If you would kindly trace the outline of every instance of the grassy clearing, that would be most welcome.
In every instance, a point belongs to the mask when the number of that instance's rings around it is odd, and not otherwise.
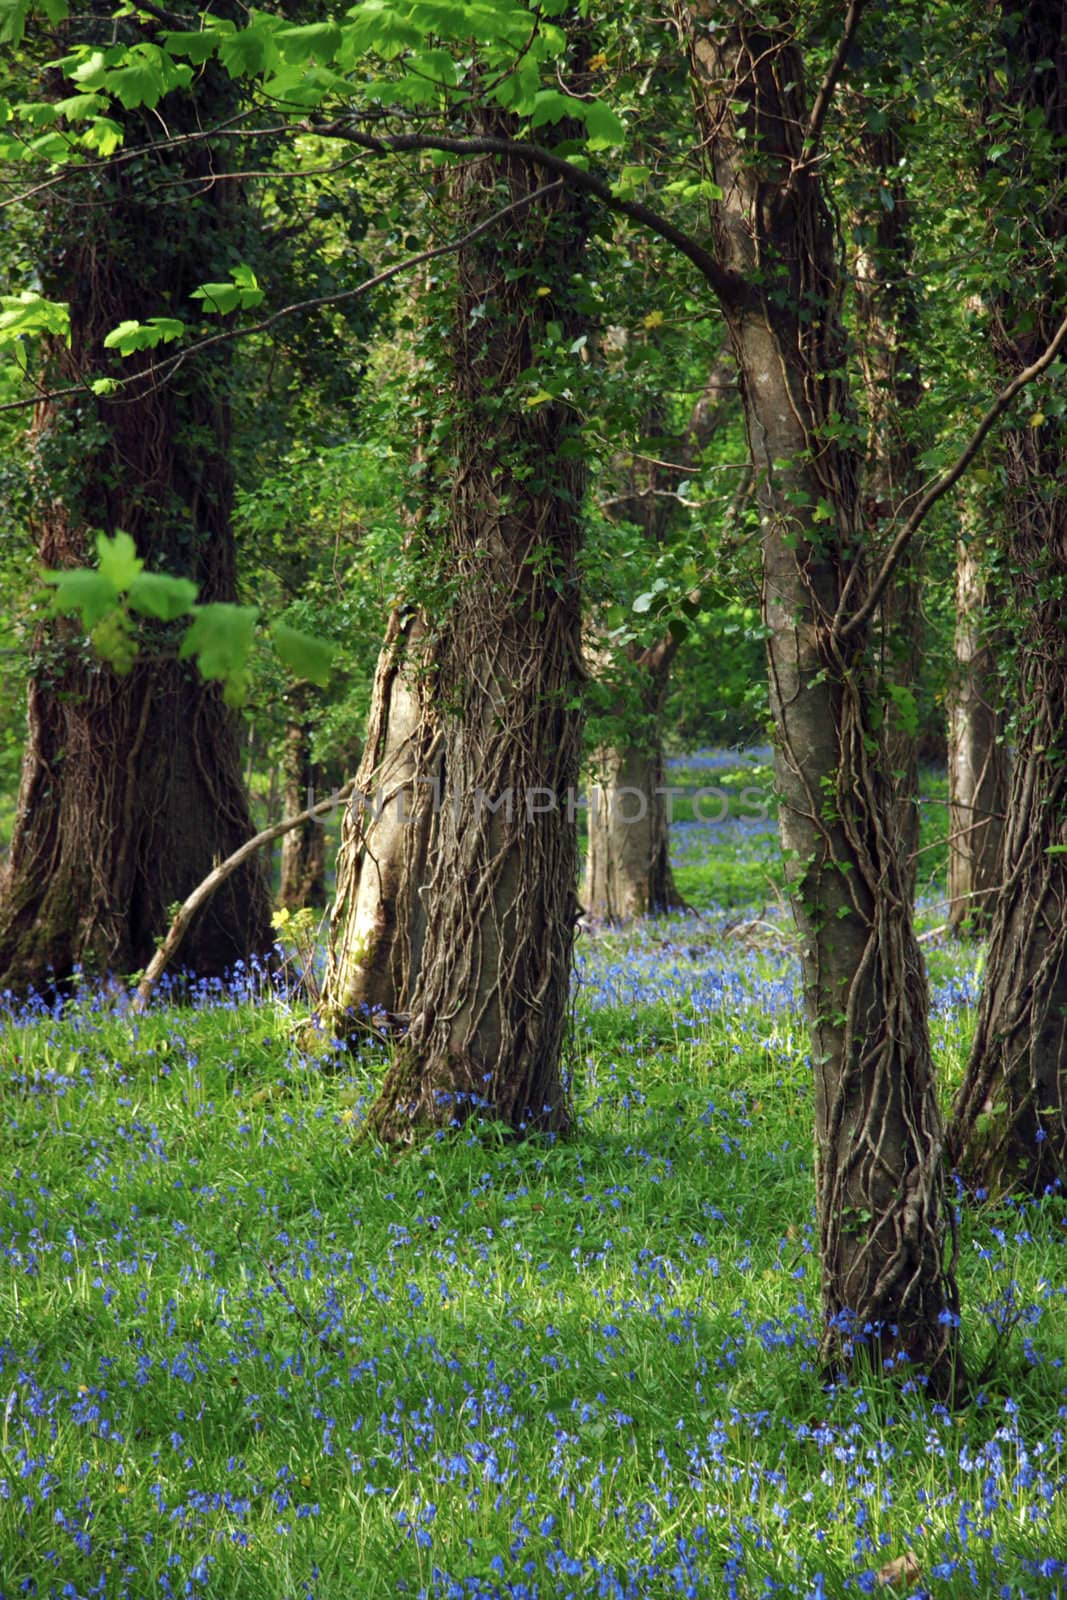
[[[729,930],[736,914],[712,910],[583,941],[571,1063],[582,1128],[574,1140],[514,1146],[488,1133],[453,1135],[397,1157],[354,1138],[382,1062],[293,1047],[299,1007],[243,986],[135,1020],[99,994],[63,1016],[11,1019],[0,1033],[4,1166],[0,1186],[0,1596],[346,1600],[350,1597],[620,1597],[905,1594],[1052,1597],[1067,1587],[1063,1444],[1067,1328],[1062,1203],[965,1210],[960,1217],[966,1360],[989,1373],[964,1414],[950,1418],[913,1384],[828,1384],[816,1364],[817,1299],[811,1213],[811,1080],[792,955],[769,932],[759,948]],[[936,1043],[948,1088],[966,1053],[975,955],[931,941]],[[877,1574],[910,1556],[894,1588]]]

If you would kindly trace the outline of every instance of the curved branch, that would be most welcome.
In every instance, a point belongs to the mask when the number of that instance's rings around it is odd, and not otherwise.
[[[220,864],[196,887],[179,908],[162,943],[141,977],[131,1003],[131,1010],[144,1011],[164,971],[176,953],[194,916],[212,897],[221,884],[258,851],[293,829],[328,813],[352,794],[356,784],[352,781],[338,790],[329,798],[302,812],[269,827],[248,840]]]
[[[843,619],[839,613],[834,622],[833,631],[835,637],[844,641],[870,620],[882,598],[910,542],[932,508],[959,480],[978,454],[993,427],[1020,392],[1049,368],[1067,342],[1067,318],[1065,318],[1048,347],[1036,361],[1017,375],[997,396],[986,411],[970,439],[953,464],[924,492],[911,515],[896,535],[879,572],[862,604],[849,618]]]
[[[745,286],[743,278],[722,268],[715,256],[690,235],[654,209],[638,201],[625,200],[615,194],[608,180],[535,143],[487,135],[465,138],[428,133],[370,134],[340,118],[329,122],[306,121],[300,131],[353,143],[370,154],[381,156],[429,151],[465,156],[495,155],[520,160],[555,174],[570,187],[599,200],[605,208],[643,226],[691,260],[720,299],[736,298]]]
[[[125,379],[115,379],[118,391],[102,397],[113,405],[135,402],[141,396],[137,392],[124,401],[121,391],[149,379],[166,379],[179,369],[187,358],[213,346],[268,330],[285,318],[302,312],[339,304],[361,296],[406,271],[438,257],[457,251],[492,228],[505,217],[562,189],[562,182],[557,180],[519,198],[459,237],[411,256],[385,269],[351,289],[290,304],[255,323],[225,330],[194,342],[162,361],[156,362]],[[56,390],[36,393],[33,397],[0,405],[0,413],[75,395],[94,394],[87,383]]]
[[[837,49],[813,101],[799,156],[793,165],[785,187],[787,192],[791,189],[797,176],[813,163],[818,153],[823,128],[837,84],[843,71],[849,50],[853,42],[863,13],[870,0],[851,0],[844,22],[842,33]]]

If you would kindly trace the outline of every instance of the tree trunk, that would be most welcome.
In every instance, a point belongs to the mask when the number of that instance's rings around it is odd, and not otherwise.
[[[673,649],[662,642],[637,658],[643,702],[641,721],[646,736],[596,750],[589,763],[593,780],[589,795],[587,860],[582,900],[586,913],[596,921],[617,924],[642,916],[684,909],[685,903],[674,882],[669,857],[669,835],[661,729],[663,707],[668,689]]]
[[[817,1203],[826,1355],[847,1362],[861,1349],[877,1363],[897,1357],[926,1369],[933,1392],[950,1395],[958,1384],[957,1301],[940,1159],[942,1138],[928,1034],[926,979],[912,923],[907,875],[893,816],[895,792],[866,629],[843,633],[842,624],[866,594],[857,461],[841,438],[840,422],[852,414],[845,386],[838,241],[804,142],[809,122],[800,55],[790,30],[756,27],[739,11],[709,31],[704,3],[679,10],[692,61],[702,135],[721,198],[713,207],[714,247],[725,278],[722,297],[741,376],[750,449],[758,478],[763,528],[764,593],[781,828],[798,931],[815,1082]]]
[[[876,133],[863,120],[862,145],[871,191],[865,211],[866,244],[858,251],[855,267],[857,320],[867,422],[867,438],[862,513],[865,525],[876,534],[876,550],[884,551],[903,504],[921,488],[915,436],[916,412],[922,397],[918,358],[918,309],[913,288],[912,247],[907,221],[910,197],[902,176],[903,154],[891,112]],[[880,668],[889,755],[894,786],[893,819],[901,840],[908,893],[914,898],[919,841],[917,688],[923,653],[924,624],[921,601],[920,554],[913,544],[880,608]]]
[[[418,972],[425,929],[424,888],[431,826],[440,803],[441,743],[435,732],[432,694],[433,638],[421,612],[392,613],[375,675],[366,745],[356,777],[356,788],[343,819],[322,1012],[339,1037],[353,1037],[371,1020],[376,1027],[407,1015]]]
[[[124,678],[100,664],[70,622],[44,624],[36,639],[28,705],[28,733],[13,841],[0,902],[0,987],[47,989],[68,979],[75,968],[127,972],[144,966],[169,919],[168,910],[253,832],[242,776],[238,724],[217,689],[175,658],[174,626],[147,626],[140,657]],[[92,530],[127,531],[150,567],[194,578],[204,602],[235,599],[226,357],[192,359],[167,386],[146,385],[119,398],[41,402],[33,432],[34,523],[39,561],[49,569],[87,565],[92,559]],[[82,176],[72,172],[41,199],[43,291],[70,304],[72,347],[52,344],[43,377],[46,388],[82,384],[110,367],[102,339],[122,320],[160,314],[196,317],[189,293],[207,277],[225,275],[236,222],[235,186],[211,181],[224,153],[207,144],[192,143]],[[188,961],[200,973],[216,973],[271,944],[269,897],[257,863],[251,863],[229,882],[191,928]],[[129,113],[137,143],[160,131],[180,135],[191,110],[176,96],[151,114]],[[206,68],[205,93],[230,107],[232,91],[215,68]],[[133,376],[154,358],[153,351],[122,363],[122,376]],[[110,7],[104,7],[94,26],[111,36]]]
[[[628,675],[628,687],[636,684],[637,707],[630,709],[621,697],[613,716],[620,727],[630,727],[614,744],[604,744],[593,752],[589,765],[593,779],[588,814],[588,842],[582,904],[594,920],[620,924],[638,916],[684,909],[686,904],[674,881],[669,858],[669,818],[665,794],[662,719],[678,642],[669,632],[646,650],[631,644],[622,662],[614,663],[609,652],[595,645],[587,653],[607,677],[620,670]],[[727,344],[719,353],[683,436],[672,451],[675,479],[693,465],[723,423],[730,395],[736,393],[736,369]],[[675,503],[660,491],[671,470],[656,461],[645,465],[639,476],[632,466],[626,470],[629,490],[612,498],[615,513],[638,526],[652,546],[664,540]],[[648,420],[648,432],[662,434],[663,416],[655,412]]]
[[[1067,592],[1067,498],[1062,484],[1067,429],[1061,416],[1038,412],[1005,430],[1007,569],[1012,588],[1009,618],[1017,638],[1015,753],[1007,810],[1000,889],[994,903],[984,983],[968,1069],[954,1109],[950,1149],[969,1181],[994,1193],[1012,1189],[1038,1195],[1063,1182],[1067,1160],[1067,720],[1067,633],[1064,628],[1064,597]],[[1013,276],[1019,287],[993,311],[994,348],[1008,377],[1020,371],[1047,345],[1062,310],[1067,274],[1048,258],[1048,240],[1062,240],[1067,229],[1064,195],[1067,159],[1067,13],[1032,0],[1021,8],[1005,6],[1001,76],[1008,109],[1021,117],[1025,138],[1034,138],[1034,112],[1042,113],[1033,154],[1022,147],[1028,176],[1036,173],[1047,204],[1021,212]]]
[[[998,674],[994,647],[989,643],[985,577],[972,541],[960,541],[957,555],[956,588],[955,668],[948,695],[949,854],[948,859],[949,922],[955,934],[983,935],[988,932],[1001,879],[1003,838],[1011,765],[997,689]]]
[[[291,910],[323,906],[325,902],[326,835],[323,824],[310,821],[284,836],[281,849],[281,878],[279,899],[282,907]],[[313,725],[308,716],[309,686],[301,684],[290,690],[287,696],[287,718],[284,737],[284,812],[287,817],[315,804],[315,791],[319,783],[319,768],[310,755]]]
[[[532,203],[458,254],[457,289],[450,316],[448,385],[451,431],[431,469],[446,498],[440,583],[451,601],[442,624],[435,695],[442,749],[442,802],[434,817],[422,958],[412,1001],[412,1023],[371,1114],[371,1128],[390,1141],[476,1116],[503,1122],[516,1131],[566,1129],[571,1117],[559,1063],[568,1008],[572,943],[577,912],[575,799],[581,743],[581,613],[577,565],[584,475],[574,413],[565,399],[532,401],[530,371],[551,360],[549,344],[567,351],[581,330],[572,281],[585,259],[583,203],[558,190]],[[533,192],[540,183],[523,162],[481,158],[456,172],[451,197],[467,224]],[[485,113],[495,131],[511,131],[504,114]]]

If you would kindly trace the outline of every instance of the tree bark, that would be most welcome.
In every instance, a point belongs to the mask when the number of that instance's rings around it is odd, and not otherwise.
[[[763,524],[764,597],[782,834],[798,931],[815,1082],[816,1182],[826,1356],[848,1362],[861,1350],[877,1362],[899,1358],[924,1368],[934,1392],[950,1396],[961,1382],[956,1330],[958,1304],[940,1157],[942,1138],[929,1042],[925,972],[913,929],[906,867],[893,817],[895,789],[872,666],[872,640],[863,627],[844,635],[838,623],[856,610],[866,593],[858,461],[841,435],[853,411],[846,388],[838,241],[808,150],[814,120],[805,97],[803,65],[791,29],[754,26],[746,11],[714,12],[702,2],[678,10],[690,54],[701,133],[721,199],[713,205],[714,248],[727,279],[722,300],[738,362]]]
[[[594,920],[620,924],[635,917],[684,909],[686,904],[675,883],[670,865],[668,809],[664,793],[663,710],[669,691],[671,670],[678,646],[670,632],[644,650],[632,644],[622,662],[614,665],[608,653],[594,646],[586,654],[609,676],[621,668],[636,689],[637,706],[628,708],[621,699],[614,712],[619,725],[631,724],[631,731],[593,751],[589,765],[592,777],[583,906]],[[675,478],[693,464],[721,426],[727,409],[727,396],[736,391],[736,373],[728,344],[714,362],[703,394],[694,407],[683,438],[674,446]],[[657,493],[672,476],[666,467],[650,462],[641,475],[628,469],[628,491],[613,498],[614,513],[638,526],[652,545],[664,540],[674,503]],[[649,417],[649,432],[663,433],[662,416]]]
[[[0,987],[50,989],[79,967],[101,973],[143,968],[169,919],[168,910],[253,831],[242,776],[238,725],[218,690],[175,659],[175,630],[161,623],[147,628],[140,657],[125,678],[100,665],[70,622],[44,624],[36,637],[28,704],[28,731],[13,841],[0,899]],[[225,358],[191,360],[165,389],[147,384],[118,400],[87,398],[40,403],[32,437],[37,553],[42,566],[60,568],[91,563],[93,530],[127,531],[150,567],[194,578],[203,602],[236,598]],[[46,189],[41,204],[41,282],[47,295],[70,302],[72,346],[51,345],[43,378],[46,388],[82,381],[110,367],[102,339],[121,321],[156,314],[196,316],[188,295],[203,279],[223,274],[240,217],[234,186],[211,181],[225,156],[207,143],[193,143],[130,163],[68,176],[61,187]],[[271,944],[269,897],[257,862],[233,876],[189,931],[186,957],[197,972],[216,973]],[[180,134],[191,112],[177,95],[151,114],[129,113],[138,142],[157,130]],[[216,68],[207,68],[203,93],[229,105],[233,92]],[[85,24],[111,36],[110,6]],[[149,362],[152,352],[122,364],[127,378]]]
[[[669,834],[661,727],[674,651],[669,638],[639,655],[635,664],[640,673],[641,725],[645,733],[595,751],[589,764],[592,780],[589,797],[587,861],[582,898],[585,911],[593,920],[614,924],[624,923],[636,917],[684,909],[685,903],[675,884],[669,858]]]
[[[1063,1183],[1067,1161],[1067,720],[1067,633],[1064,629],[1064,598],[1067,593],[1067,498],[1062,484],[1067,429],[1060,416],[1038,412],[1005,430],[1005,516],[1011,603],[1005,625],[1014,628],[1017,660],[1015,747],[1001,867],[1001,887],[994,903],[985,974],[969,1065],[953,1112],[951,1151],[970,1183],[996,1193],[1014,1189],[1037,1196]],[[1033,138],[1035,111],[1046,147],[1039,170],[1045,204],[1019,214],[1014,273],[1017,289],[994,309],[993,346],[1007,376],[1024,369],[1049,340],[1061,312],[1067,277],[1062,261],[1049,257],[1049,240],[1062,241],[1067,227],[1064,188],[1067,160],[1067,12],[1032,0],[1027,6],[1005,5],[1001,78],[1006,108],[1021,118],[1020,138]]]
[[[476,1117],[501,1121],[517,1132],[567,1129],[571,1115],[560,1068],[577,906],[577,852],[574,804],[581,743],[581,609],[577,566],[584,473],[573,413],[566,399],[534,399],[528,375],[549,357],[547,344],[568,349],[582,328],[572,282],[585,257],[584,205],[557,189],[460,252],[447,342],[451,433],[430,468],[444,495],[442,588],[449,599],[438,646],[435,694],[442,753],[442,798],[433,820],[423,953],[411,1005],[411,1026],[369,1117],[372,1131],[390,1141]],[[468,221],[535,192],[540,181],[521,160],[485,158],[457,171],[450,198]],[[503,113],[484,113],[483,132],[511,128]]]
[[[284,835],[281,848],[281,876],[279,900],[282,907],[291,910],[324,906],[326,899],[326,839],[324,825],[310,818],[306,823]],[[284,736],[284,812],[286,816],[295,815],[314,804],[315,792],[320,780],[320,769],[311,754],[313,725],[309,717],[309,688],[300,683],[287,694],[287,717]]]
[[[441,742],[436,732],[433,698],[433,636],[422,613],[394,611],[390,617],[375,676],[366,744],[342,826],[322,1013],[339,1037],[353,1037],[370,1022],[376,1028],[407,1017],[419,968],[425,929],[424,889],[430,836],[441,787]]]
[[[954,933],[984,936],[989,931],[1002,874],[1002,854],[1011,765],[1003,718],[998,702],[996,655],[988,634],[989,624],[985,577],[972,540],[961,540],[957,550],[956,589],[955,666],[948,694],[949,853],[948,858],[949,922]]]
[[[886,542],[882,530],[891,529],[905,503],[921,486],[915,437],[916,412],[922,397],[918,359],[919,317],[913,286],[913,249],[907,220],[910,198],[902,174],[902,148],[891,112],[876,133],[863,123],[862,151],[873,190],[864,220],[869,240],[858,252],[855,266],[857,322],[867,424],[862,516],[881,549]],[[921,599],[921,553],[913,544],[880,608],[880,668],[889,755],[894,786],[893,821],[901,839],[908,892],[914,899],[919,841],[917,689],[923,653],[924,627]]]

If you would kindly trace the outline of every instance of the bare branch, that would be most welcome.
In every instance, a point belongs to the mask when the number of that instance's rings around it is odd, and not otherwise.
[[[164,971],[176,953],[194,916],[211,898],[224,881],[255,853],[293,829],[328,813],[354,792],[354,780],[336,791],[330,798],[262,831],[246,842],[215,868],[192,892],[180,906],[162,943],[143,974],[131,1003],[131,1010],[144,1011]]]
[[[404,272],[431,260],[456,251],[490,230],[509,215],[561,190],[562,182],[556,181],[539,188],[504,207],[464,234],[443,244],[431,247],[385,269],[351,289],[290,304],[255,323],[223,331],[195,342],[162,361],[154,363],[128,378],[115,380],[123,390],[152,378],[160,382],[173,375],[189,357],[214,346],[265,331],[285,318],[302,312],[340,304],[365,294]],[[0,413],[28,407],[77,394],[92,394],[89,383],[38,393],[29,399],[0,404]],[[140,393],[123,398],[120,391],[104,397],[111,404],[135,403]]]
[[[844,22],[838,46],[814,99],[799,156],[792,167],[785,188],[788,193],[798,175],[811,165],[818,153],[824,125],[837,84],[842,74],[849,50],[853,42],[863,13],[870,0],[851,0]]]
[[[1067,318],[1065,318],[1048,347],[1036,361],[1017,375],[997,396],[986,411],[970,439],[954,462],[922,495],[910,516],[894,538],[883,564],[864,601],[850,617],[842,617],[840,610],[834,622],[834,635],[840,639],[847,639],[870,620],[882,598],[910,542],[934,505],[956,484],[979,453],[991,430],[1021,391],[1040,376],[1051,366],[1067,341]]]

